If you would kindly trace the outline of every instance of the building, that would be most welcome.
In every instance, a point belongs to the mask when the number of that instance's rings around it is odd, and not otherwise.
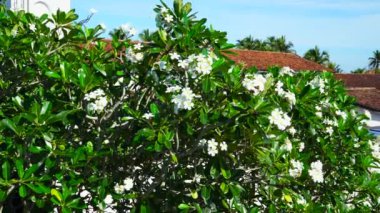
[[[8,8],[15,11],[24,10],[24,11],[32,13],[38,16],[45,14],[50,14],[54,13],[58,10],[65,11],[69,11],[70,9],[70,0],[6,0],[6,4]]]

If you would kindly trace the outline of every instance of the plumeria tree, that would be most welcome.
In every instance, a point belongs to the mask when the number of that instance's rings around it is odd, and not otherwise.
[[[197,19],[191,8],[191,4],[176,0],[172,9],[163,3],[156,7],[157,31],[144,33],[144,42],[131,42],[135,29],[126,25],[115,31],[111,40],[101,40],[102,27],[86,28],[76,23],[77,15],[72,11],[67,13],[59,12],[51,18],[44,16],[38,18],[23,12],[12,12],[0,6],[0,89],[0,138],[0,211],[9,212],[16,208],[37,212],[205,212],[278,212],[379,211],[379,175],[377,171],[380,146],[364,127],[366,116],[357,112],[353,98],[347,96],[342,84],[336,81],[331,73],[295,72],[288,68],[270,68],[267,73],[259,73],[255,68],[245,69],[235,64],[224,56],[233,45],[227,44],[226,33],[206,27],[206,19]]]

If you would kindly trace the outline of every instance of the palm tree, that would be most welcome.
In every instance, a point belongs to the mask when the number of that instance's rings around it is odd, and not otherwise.
[[[352,71],[351,72],[351,73],[358,74],[362,74],[367,72],[368,71],[364,68],[358,68]]]
[[[326,66],[330,60],[328,52],[324,51],[321,52],[321,51],[318,46],[316,46],[312,49],[310,49],[305,53],[304,58],[318,63]]]
[[[289,42],[287,41],[285,36],[281,36],[277,38],[272,36],[270,37],[268,37],[265,42],[266,42],[268,46],[271,51],[284,52],[294,52],[293,47],[294,46],[292,42]]]
[[[327,67],[328,68],[336,73],[341,73],[344,71],[339,67],[341,66],[333,62],[328,62]]]
[[[370,57],[369,60],[370,61],[369,65],[370,69],[374,69],[375,71],[379,70],[380,66],[380,51],[378,50],[377,50],[373,52],[373,57]]]
[[[237,40],[237,42],[236,47],[240,49],[257,50],[266,50],[265,44],[260,40],[259,39],[255,39],[250,35],[241,40]]]

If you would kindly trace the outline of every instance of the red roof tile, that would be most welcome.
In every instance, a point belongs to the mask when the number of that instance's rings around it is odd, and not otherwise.
[[[232,49],[228,50],[235,54],[229,54],[225,53],[225,56],[229,58],[237,63],[241,63],[248,67],[255,67],[260,70],[267,70],[268,67],[272,66],[285,67],[289,67],[294,70],[298,71],[302,70],[323,71],[332,71],[327,68],[319,64],[312,61],[307,60],[295,54],[291,53],[275,52],[265,51],[243,50]]]
[[[349,88],[348,91],[349,95],[356,97],[357,104],[360,106],[371,110],[380,111],[380,90],[375,88]]]
[[[380,89],[380,74],[335,74],[336,78],[343,81],[346,87],[350,88],[353,87],[371,87],[375,88]]]

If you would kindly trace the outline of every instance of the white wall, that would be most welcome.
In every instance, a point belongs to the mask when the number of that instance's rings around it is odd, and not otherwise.
[[[24,10],[28,12],[33,13],[38,16],[39,16],[46,13],[49,14],[55,13],[58,9],[64,11],[69,11],[70,9],[70,0],[7,0],[7,5],[10,9],[15,10]]]

